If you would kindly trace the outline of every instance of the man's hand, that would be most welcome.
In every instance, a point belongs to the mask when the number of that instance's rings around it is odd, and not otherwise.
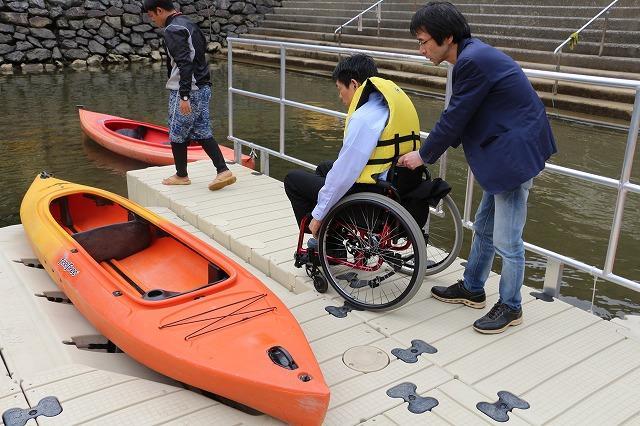
[[[412,170],[416,169],[418,167],[423,165],[424,163],[420,155],[419,151],[412,151],[400,157],[397,164],[408,168]]]
[[[318,232],[322,222],[315,219],[312,219],[309,224],[308,226],[310,231],[311,231],[314,238],[317,238]]]
[[[187,115],[191,114],[192,110],[191,108],[190,101],[188,100],[180,100],[180,111],[182,115]]]

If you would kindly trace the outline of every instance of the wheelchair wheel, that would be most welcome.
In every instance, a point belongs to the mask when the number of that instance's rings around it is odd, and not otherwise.
[[[440,273],[453,263],[459,254],[463,240],[463,229],[461,217],[459,211],[451,197],[448,195],[442,199],[440,213],[432,208],[429,215],[427,222],[423,228],[426,244],[426,276]]]
[[[334,206],[322,223],[318,239],[320,264],[330,285],[351,304],[358,308],[369,310],[386,310],[396,308],[407,302],[419,289],[424,277],[426,253],[422,232],[412,216],[401,205],[387,197],[375,193],[363,192],[347,196]],[[407,269],[406,261],[412,264]]]

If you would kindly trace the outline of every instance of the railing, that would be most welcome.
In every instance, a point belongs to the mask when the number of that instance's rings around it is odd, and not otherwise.
[[[566,44],[571,42],[576,43],[578,38],[579,34],[601,16],[605,13],[605,19],[600,45],[599,52],[598,56],[601,56],[603,52],[604,44],[608,25],[608,21],[610,10],[619,0],[614,0],[578,30],[572,34],[555,49],[553,53],[558,57],[558,62],[556,70],[559,71],[560,56],[562,53],[562,49]]]
[[[286,154],[285,145],[285,105],[336,117],[344,118],[346,114],[331,110],[289,100],[285,98],[286,50],[322,51],[343,54],[365,53],[375,57],[424,63],[425,57],[419,56],[373,51],[260,40],[228,38],[228,90],[229,132],[228,139],[234,143],[235,157],[236,162],[240,162],[242,145],[260,152],[261,171],[267,175],[269,171],[269,156],[274,156],[311,169],[316,166]],[[580,261],[544,248],[525,243],[526,249],[547,259],[543,292],[551,296],[558,296],[565,265],[588,273],[596,279],[600,278],[636,291],[640,292],[640,283],[614,274],[613,270],[623,217],[626,197],[629,192],[640,194],[640,185],[630,183],[631,172],[640,126],[640,81],[525,69],[525,74],[530,78],[577,82],[608,87],[629,88],[635,90],[635,100],[627,137],[626,149],[620,179],[614,179],[582,171],[547,163],[544,171],[572,177],[606,187],[617,189],[617,196],[607,251],[603,270]],[[280,98],[238,89],[233,87],[233,47],[237,44],[255,44],[280,48]],[[280,104],[280,135],[278,151],[235,137],[233,123],[233,95],[242,95]],[[468,168],[463,215],[463,222],[466,228],[472,228],[471,216],[474,176]],[[442,178],[446,175],[446,152],[440,159],[439,173]],[[445,108],[451,95],[451,67],[449,67]],[[426,137],[428,133],[420,131],[421,137]]]
[[[384,0],[380,0],[361,12],[338,27],[336,29],[334,32],[334,36],[337,36],[338,46],[341,47],[341,38],[343,29],[348,25],[357,19],[357,30],[360,32],[363,28],[363,15],[369,11],[375,8],[376,9],[377,25],[377,36],[380,36],[381,12],[381,5]]]
[[[555,49],[553,53],[556,58],[556,71],[560,72],[562,49],[567,43],[571,43],[570,47],[578,43],[579,34],[590,25],[604,14],[605,14],[605,19],[598,56],[602,56],[608,23],[608,21],[610,10],[619,0],[614,0],[607,6],[592,18],[588,22],[575,32],[573,33]],[[555,97],[558,91],[558,81],[556,80],[553,85],[552,94]]]

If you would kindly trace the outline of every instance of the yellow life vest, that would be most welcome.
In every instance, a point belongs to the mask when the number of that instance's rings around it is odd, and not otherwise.
[[[391,81],[377,77],[370,77],[356,91],[350,105],[345,124],[345,135],[352,114],[369,99],[369,95],[374,91],[381,93],[389,106],[390,114],[387,123],[367,164],[356,181],[358,183],[375,184],[377,176],[390,168],[393,161],[402,155],[420,148],[420,129],[418,116],[413,104],[404,91]]]

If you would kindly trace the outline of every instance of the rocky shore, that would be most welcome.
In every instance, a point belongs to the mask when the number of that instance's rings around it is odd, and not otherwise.
[[[0,73],[11,73],[18,70],[24,72],[34,72],[49,71],[68,66],[77,68],[130,62],[161,61],[164,54],[161,44],[161,30],[154,27],[142,9],[141,1],[132,0],[0,0]],[[173,0],[176,7],[184,14],[200,25],[208,41],[208,50],[213,53],[226,45],[226,38],[241,35],[264,19],[264,15],[280,5],[280,0]]]

